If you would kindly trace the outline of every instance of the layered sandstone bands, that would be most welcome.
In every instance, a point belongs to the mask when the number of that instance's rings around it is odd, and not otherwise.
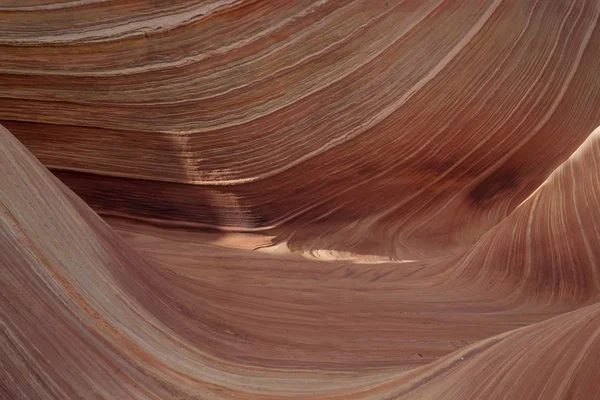
[[[600,82],[596,75],[600,54],[599,2],[595,1],[241,1],[237,0],[171,2],[80,0],[67,1],[31,0],[0,3],[0,122],[0,195],[0,397],[11,399],[285,399],[600,399],[598,357],[600,350],[600,129]]]
[[[113,220],[113,224],[139,253],[128,246],[120,237],[3,129],[2,134],[2,266],[2,393],[9,398],[356,398],[506,398],[597,398],[597,354],[600,337],[597,263],[600,233],[596,226],[600,198],[597,184],[600,159],[600,136],[597,132],[530,197],[461,257],[424,265],[382,264],[352,266],[299,260],[289,256],[228,250],[186,234],[168,233]],[[434,361],[452,350],[448,345],[465,346],[464,338],[474,341],[472,345]],[[562,312],[569,313],[534,323]]]
[[[0,46],[0,74],[3,84],[0,118],[10,130],[98,212],[181,226],[211,227],[223,230],[265,231],[300,248],[325,248],[404,259],[442,256],[470,244],[517,205],[600,124],[596,70],[599,52],[598,2],[456,2],[452,1],[186,2],[159,9],[138,1],[125,3],[87,2],[6,6],[0,12],[6,22]],[[356,223],[351,244],[345,228]]]

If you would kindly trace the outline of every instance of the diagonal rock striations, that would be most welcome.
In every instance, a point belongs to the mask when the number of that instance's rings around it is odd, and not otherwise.
[[[0,31],[0,119],[34,154],[98,212],[168,225],[266,232],[296,249],[325,249],[401,259],[419,259],[460,253],[519,204],[600,124],[596,67],[600,50],[599,6],[596,0],[565,2],[527,1],[293,1],[177,1],[157,8],[145,1],[118,2],[76,1],[63,3],[31,2],[0,7],[4,27]]]
[[[110,221],[141,254],[127,245],[116,233],[68,189],[55,178],[4,128],[2,132],[2,242],[2,345],[0,390],[9,398],[332,398],[504,398],[508,395],[524,398],[597,398],[596,353],[599,332],[597,263],[600,233],[595,224],[599,201],[597,179],[600,151],[599,130],[533,194],[462,256],[430,262],[428,266],[380,264],[334,267],[332,276],[319,285],[321,261],[304,261],[299,272],[291,256],[230,251],[231,262],[193,237],[136,227],[127,221]],[[396,356],[421,351],[435,358],[450,351],[426,340],[407,340],[413,334],[435,337],[441,342],[471,335],[476,325],[475,344],[413,370],[406,358],[387,359],[377,352],[376,343]],[[355,303],[340,303],[355,320],[343,317],[343,309],[321,301],[343,293]],[[255,278],[243,277],[241,290],[227,275],[246,272],[233,261],[245,255],[245,268]],[[367,325],[375,325],[364,348],[351,344],[368,333]],[[336,334],[342,349],[328,340],[327,328],[335,338],[337,324],[347,330]],[[575,308],[579,309],[543,322],[531,323]],[[285,362],[289,350],[301,361]],[[220,270],[201,258],[217,260]],[[330,321],[320,329],[315,323]],[[512,326],[530,326],[507,331]],[[381,334],[391,328],[393,335]]]
[[[206,1],[6,0],[0,3],[0,352],[0,399],[596,399],[600,399],[600,130],[600,82],[597,72],[600,53],[599,1],[381,0],[212,0]]]

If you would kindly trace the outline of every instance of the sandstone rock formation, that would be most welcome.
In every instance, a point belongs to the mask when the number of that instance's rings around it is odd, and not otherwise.
[[[458,253],[504,217],[536,188],[600,123],[597,70],[600,54],[599,6],[597,0],[556,1],[291,1],[186,1],[158,7],[152,2],[138,0],[126,2],[82,1],[55,3],[44,1],[11,2],[0,8],[0,57],[0,120],[49,168],[98,212],[173,226],[211,227],[227,231],[267,232],[296,249],[323,249],[401,259],[422,259]]]
[[[0,2],[0,217],[0,398],[5,399],[421,399],[600,399],[600,129],[600,80],[596,75],[600,61],[600,4],[597,0],[557,1],[254,1],[230,0],[165,2],[84,0],[74,1],[25,0]]]
[[[341,265],[277,255],[221,248],[195,237],[114,221],[114,225],[138,252],[130,247],[102,220],[42,166],[9,132],[2,128],[1,246],[2,274],[0,389],[6,398],[416,398],[595,398],[599,395],[597,359],[600,343],[600,305],[597,301],[600,248],[598,174],[600,163],[600,129],[510,216],[486,234],[462,256],[424,265],[403,264]],[[463,338],[478,342],[431,363]],[[534,322],[570,309],[578,310],[541,322]]]

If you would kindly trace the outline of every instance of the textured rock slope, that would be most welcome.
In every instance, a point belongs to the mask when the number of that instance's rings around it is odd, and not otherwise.
[[[505,216],[547,177],[600,123],[598,64],[600,60],[600,6],[597,1],[372,1],[187,1],[155,6],[154,2],[134,1],[10,2],[0,7],[0,120],[46,165],[98,212],[181,226],[206,226],[226,230],[265,231],[297,249],[320,249],[410,259],[457,254]]]
[[[0,398],[12,399],[564,399],[600,399],[600,128],[600,46],[599,1],[441,1],[278,1],[222,0],[204,1],[0,0],[0,247]]]
[[[8,131],[2,129],[1,246],[2,267],[0,389],[6,398],[349,398],[521,398],[525,399],[598,398],[597,356],[600,344],[600,309],[597,302],[600,248],[598,174],[600,163],[600,130],[591,138],[509,217],[485,235],[461,257],[417,269],[398,264],[374,264],[368,269],[335,266],[329,277],[314,267],[328,262],[288,260],[283,256],[249,252],[241,267],[237,260],[243,253],[230,250],[229,261],[204,244],[181,246],[185,239],[140,233],[125,222],[122,234],[147,257],[146,261],[76,196],[50,174]],[[453,339],[504,330],[511,324],[529,325],[481,341],[416,369],[410,369],[409,353],[419,351],[436,358]],[[541,322],[531,322],[573,308],[578,310]],[[251,272],[251,276],[236,280],[232,274]],[[393,355],[378,354],[378,346]]]

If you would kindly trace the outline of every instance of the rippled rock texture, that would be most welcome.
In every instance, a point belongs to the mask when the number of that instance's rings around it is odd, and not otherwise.
[[[600,34],[598,1],[167,1],[4,1],[0,1],[0,219],[0,397],[10,399],[286,399],[600,399],[600,129]]]

